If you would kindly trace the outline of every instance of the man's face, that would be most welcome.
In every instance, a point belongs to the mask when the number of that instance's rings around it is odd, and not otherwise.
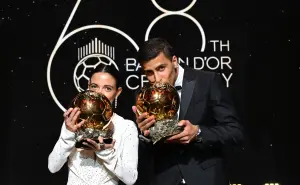
[[[142,66],[145,74],[150,83],[159,82],[167,82],[174,86],[176,79],[178,75],[178,68],[177,57],[173,55],[172,61],[165,56],[163,52],[161,52],[157,57],[149,61],[144,63]]]

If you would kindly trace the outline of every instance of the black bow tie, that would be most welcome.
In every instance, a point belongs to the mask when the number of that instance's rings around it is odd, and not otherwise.
[[[182,86],[175,86],[175,89],[178,91],[182,89]]]

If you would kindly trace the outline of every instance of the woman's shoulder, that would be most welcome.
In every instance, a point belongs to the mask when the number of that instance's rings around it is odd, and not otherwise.
[[[119,127],[123,127],[125,129],[137,129],[137,128],[136,124],[132,121],[133,120],[127,119],[115,113],[114,118],[115,124]]]

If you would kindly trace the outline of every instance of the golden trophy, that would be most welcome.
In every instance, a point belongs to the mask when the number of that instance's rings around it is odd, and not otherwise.
[[[151,140],[154,144],[163,139],[164,138],[177,134],[183,131],[182,127],[178,126],[178,119],[176,118],[178,109],[179,109],[180,101],[179,95],[176,89],[170,84],[161,82],[158,82],[150,85],[144,86],[138,94],[136,100],[137,114],[140,115],[145,112],[148,112],[148,117],[154,115],[156,120],[155,124],[149,128],[150,132],[149,136]]]
[[[110,102],[107,97],[100,93],[95,92],[93,91],[87,90],[77,94],[77,95],[72,101],[70,107],[74,108],[77,107],[79,108],[81,112],[77,121],[77,124],[83,120],[85,120],[84,124],[79,128],[75,134],[76,143],[75,147],[80,148],[89,149],[81,143],[88,138],[93,140],[98,143],[99,143],[98,137],[100,136],[104,138],[104,143],[105,141],[112,141],[112,137],[114,130],[114,126],[111,120],[113,113],[112,107]]]

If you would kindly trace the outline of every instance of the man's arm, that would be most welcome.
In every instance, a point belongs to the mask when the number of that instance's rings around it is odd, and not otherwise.
[[[144,136],[143,132],[140,132],[142,131],[138,128],[138,124],[137,121],[138,117],[136,111],[136,98],[141,91],[141,89],[138,89],[134,91],[134,104],[132,108],[132,118],[131,120],[136,123],[136,124],[138,131],[138,135],[140,143],[139,147],[140,145],[143,148],[147,148],[152,147],[152,142],[150,138],[146,136]]]
[[[242,143],[244,138],[242,128],[239,122],[239,118],[238,117],[232,100],[230,96],[227,88],[224,83],[223,83],[219,74],[215,74],[212,79],[210,86],[209,103],[212,108],[213,118],[215,122],[215,126],[211,126],[211,127],[200,125],[200,133],[197,137],[197,141],[205,145],[223,144],[224,145],[238,145]]]
[[[138,119],[139,116],[137,116],[136,111],[136,106],[135,108],[136,102],[136,98],[139,92],[140,92],[140,88],[139,90],[135,91],[134,98],[134,104],[132,107],[133,115],[132,122],[133,120],[136,124],[138,132],[139,143],[138,154],[138,177],[136,181],[135,185],[148,185],[150,181],[150,177],[153,172],[153,144],[151,140],[146,136],[145,137],[143,133],[140,129],[138,125],[139,124]]]

